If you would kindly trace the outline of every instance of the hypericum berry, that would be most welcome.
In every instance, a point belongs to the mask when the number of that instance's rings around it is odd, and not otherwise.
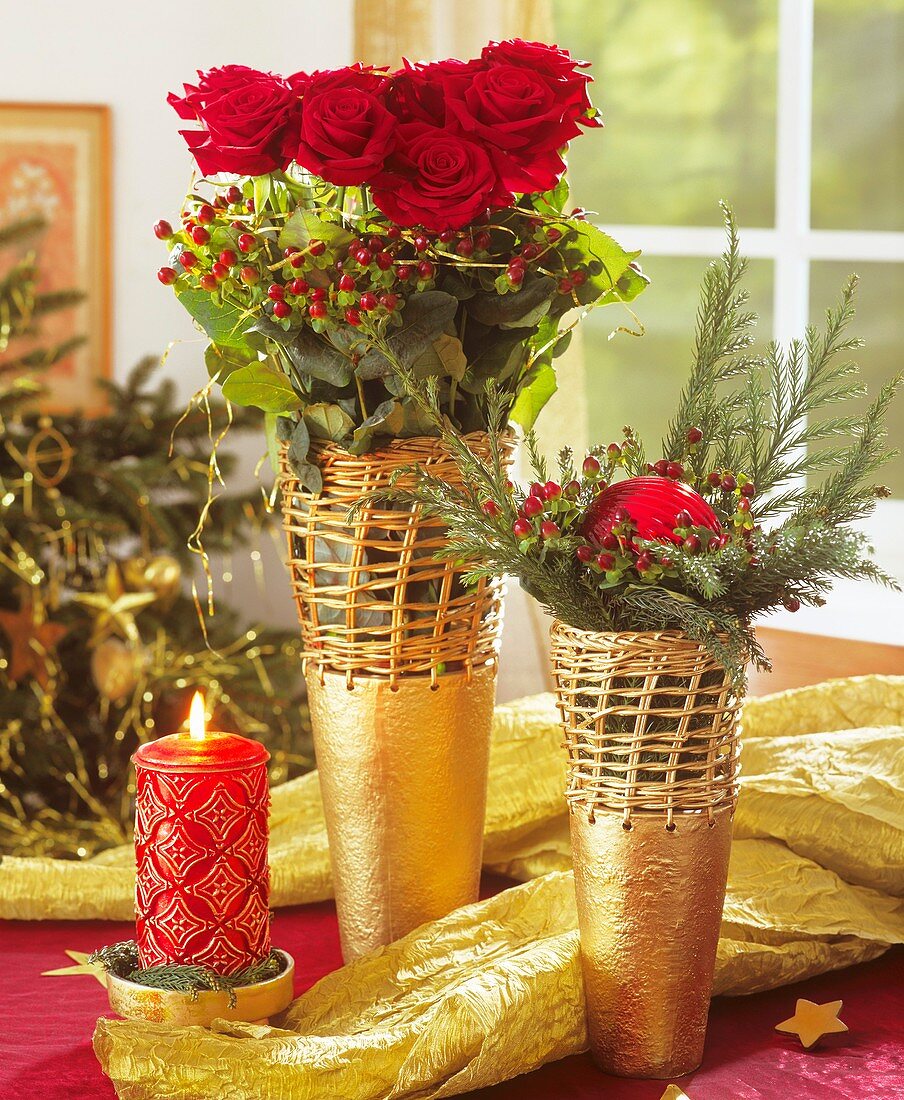
[[[638,555],[634,563],[636,570],[641,573],[646,572],[649,570],[652,564],[652,560],[648,551],[644,551]]]
[[[464,258],[470,257],[473,253],[475,249],[474,241],[469,237],[464,237],[455,245],[455,250],[458,255]]]
[[[229,268],[224,264],[216,261],[212,266],[212,273],[219,282],[225,279],[229,276]]]
[[[439,240],[443,243],[449,243],[453,240],[455,236],[455,231],[448,229],[442,231],[439,235]]]
[[[615,566],[615,557],[610,553],[604,552],[597,555],[596,559],[596,563],[599,568],[604,571],[609,571]]]
[[[189,270],[196,266],[198,258],[195,254],[189,251],[184,251],[178,256],[178,261],[184,269]]]
[[[260,274],[258,270],[252,266],[246,265],[241,268],[240,275],[241,281],[246,285],[250,286],[257,285],[260,280]]]
[[[691,514],[686,510],[681,510],[675,517],[675,524],[676,528],[688,528],[692,526],[693,522]]]
[[[391,239],[395,240],[401,238],[401,231],[399,227],[395,225],[391,225],[386,231],[386,235]]]
[[[209,204],[203,204],[198,210],[196,216],[198,221],[204,225],[212,223],[216,217],[216,211],[214,207]]]
[[[801,603],[797,597],[792,596],[786,598],[783,602],[783,607],[790,612],[795,613],[800,609]]]
[[[271,300],[276,301],[283,300],[285,291],[282,285],[278,284],[271,284],[267,290],[267,295]]]
[[[557,288],[559,293],[564,294],[570,294],[573,289],[572,281],[568,277],[563,277],[558,281]]]
[[[368,241],[368,247],[374,254],[383,248],[383,242],[379,237],[375,236],[371,236]]]
[[[161,267],[157,273],[158,280],[165,285],[172,285],[176,280],[178,276],[174,268],[170,267]]]
[[[736,478],[732,474],[728,473],[723,476],[720,483],[722,490],[727,492],[735,490],[737,486]]]
[[[348,307],[345,311],[345,319],[348,324],[354,326],[359,326],[361,323],[361,317],[359,311],[353,307]]]
[[[354,255],[355,260],[363,267],[367,266],[372,262],[373,256],[370,250],[366,248],[360,248]]]
[[[200,286],[207,291],[215,291],[217,288],[217,281],[215,276],[208,273],[206,273],[200,276],[199,281]]]
[[[522,285],[525,275],[524,267],[510,265],[506,272],[506,278],[510,285],[515,286]]]
[[[722,544],[718,536],[711,536],[707,543],[707,551],[714,552],[722,548]]]
[[[294,269],[298,269],[304,266],[305,262],[305,256],[303,252],[299,252],[295,251],[290,257],[289,260],[290,266]]]
[[[399,299],[397,295],[392,293],[385,293],[380,296],[379,300],[380,304],[389,312],[393,312],[397,307]]]
[[[363,243],[359,238],[355,238],[347,245],[347,254],[352,257],[353,257],[357,251],[364,247]]]
[[[311,300],[315,302],[321,302],[325,300],[327,296],[327,292],[325,288],[321,287],[318,287],[313,289],[310,293]]]
[[[359,301],[359,307],[361,310],[366,312],[374,310],[378,304],[376,295],[369,291],[362,294]]]
[[[234,266],[237,262],[237,255],[235,251],[231,249],[224,249],[219,255],[219,262],[228,267]]]
[[[514,523],[512,527],[513,533],[519,538],[525,538],[532,534],[533,528],[530,522],[524,518],[519,518]]]
[[[631,523],[631,516],[627,509],[623,507],[617,507],[613,513],[613,517],[615,524],[620,525]]]
[[[563,487],[562,492],[564,497],[570,500],[576,499],[580,492],[580,482],[576,480],[571,480]]]
[[[595,557],[595,552],[591,546],[585,544],[576,548],[575,554],[579,561],[583,563],[588,563]]]
[[[543,484],[539,482],[532,482],[529,487],[529,494],[535,496],[542,501],[543,499]]]
[[[592,478],[598,476],[601,471],[601,466],[597,458],[591,454],[585,457],[582,466],[582,470],[585,476]]]
[[[740,491],[743,497],[750,498],[755,495],[755,487],[753,483],[748,481],[744,483],[740,486]]]
[[[559,537],[560,533],[560,528],[554,521],[549,519],[541,522],[540,532],[543,538],[551,539]]]
[[[619,444],[612,442],[607,446],[607,455],[611,458],[616,458],[621,456],[621,448]]]
[[[413,242],[415,247],[418,252],[424,252],[429,246],[429,240],[426,236],[419,234],[414,237]]]
[[[490,233],[486,231],[481,231],[474,235],[474,244],[476,249],[480,251],[485,251],[489,249],[492,239]]]
[[[586,283],[588,277],[586,271],[582,269],[577,269],[569,273],[572,284],[576,287],[583,285]]]
[[[245,207],[248,212],[252,214],[255,210],[255,204],[253,198],[249,198],[245,200]]]
[[[161,219],[155,223],[153,230],[156,237],[161,240],[166,240],[173,236],[173,230],[171,225],[166,219]]]
[[[619,540],[613,533],[609,532],[604,535],[600,541],[603,549],[613,551],[619,548]]]
[[[549,501],[556,499],[562,495],[562,488],[557,482],[550,480],[544,484],[544,500]]]
[[[491,499],[487,499],[481,504],[482,511],[487,515],[491,517],[497,516],[500,512],[499,506],[495,500]]]
[[[276,317],[281,318],[286,318],[292,315],[292,308],[286,301],[277,301],[274,305],[273,312]]]
[[[356,287],[356,281],[350,274],[343,274],[339,280],[338,284],[340,291],[349,292],[354,291]]]
[[[658,475],[662,477],[667,477],[669,462],[663,458],[653,464],[653,471]]]
[[[737,504],[737,510],[742,513],[747,513],[751,510],[751,505],[750,501],[747,497],[741,496]]]
[[[228,203],[232,205],[238,204],[242,198],[242,192],[236,185],[232,185],[225,191],[225,197]]]
[[[410,265],[400,265],[396,272],[397,278],[402,281],[407,281],[411,276],[414,268]]]
[[[434,264],[428,260],[421,260],[417,266],[417,271],[420,278],[425,280],[433,277],[435,270]]]
[[[246,253],[253,251],[256,247],[257,243],[256,239],[252,234],[244,233],[239,236],[237,241],[239,249],[243,252]]]
[[[199,246],[206,245],[210,239],[210,234],[207,229],[200,225],[192,228],[190,235],[194,243]]]
[[[527,495],[521,510],[525,516],[532,517],[540,514],[543,510],[543,500],[537,495]]]
[[[244,227],[244,223],[238,220],[233,220],[230,224],[233,229],[238,230],[242,230]]]
[[[553,226],[546,229],[546,236],[549,241],[554,243],[560,239],[562,235],[561,231]]]
[[[317,319],[325,317],[327,313],[327,309],[326,304],[322,301],[314,301],[308,308],[308,312],[310,317]]]
[[[303,278],[294,278],[288,285],[290,292],[297,296],[306,294],[310,288],[308,283]]]
[[[682,464],[678,462],[670,462],[667,467],[667,476],[673,480],[679,480],[684,474],[684,468]]]
[[[224,196],[220,195],[217,195],[214,200],[213,205],[218,210],[222,210],[226,208],[228,204],[227,203]]]
[[[666,555],[660,556],[659,562],[660,566],[665,570],[671,569],[673,565],[672,559]]]
[[[685,550],[692,554],[695,554],[699,552],[701,548],[701,541],[698,535],[692,533],[685,538],[682,544]]]
[[[376,252],[374,259],[379,270],[387,270],[391,268],[393,262],[392,255],[388,252],[384,250]]]
[[[309,241],[308,250],[312,256],[321,256],[326,250],[326,244],[321,240],[314,238]]]
[[[688,431],[686,437],[688,443],[692,446],[697,444],[703,439],[703,433],[701,429],[697,427],[691,427]]]
[[[718,471],[713,471],[706,475],[706,482],[710,487],[715,488],[719,487],[721,484],[721,473]]]

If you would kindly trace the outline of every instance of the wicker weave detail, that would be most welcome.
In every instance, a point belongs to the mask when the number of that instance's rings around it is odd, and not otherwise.
[[[446,545],[444,524],[437,518],[425,518],[416,506],[384,504],[363,509],[351,527],[346,520],[349,508],[367,494],[387,488],[393,472],[400,466],[418,465],[452,484],[463,484],[456,464],[437,438],[396,439],[377,452],[355,457],[333,444],[314,444],[311,457],[323,474],[323,491],[316,496],[303,488],[287,464],[284,448],[281,466],[284,525],[288,543],[289,565],[307,663],[346,673],[350,683],[355,673],[385,677],[394,682],[400,675],[429,674],[434,682],[442,670],[467,669],[496,660],[502,619],[501,581],[482,581],[475,590],[465,590],[462,580],[466,565],[436,557]],[[488,457],[490,441],[484,432],[467,436],[471,448]]]
[[[701,646],[678,631],[654,633],[590,633],[556,621],[550,634],[556,699],[562,717],[568,760],[567,798],[572,809],[580,807],[593,818],[595,812],[621,812],[628,828],[634,813],[665,814],[667,828],[674,827],[673,815],[704,811],[712,822],[716,808],[735,805],[738,790],[740,730],[737,717],[741,703],[725,670]]]

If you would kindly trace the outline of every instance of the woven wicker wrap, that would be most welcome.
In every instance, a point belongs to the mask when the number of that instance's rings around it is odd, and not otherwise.
[[[673,814],[704,811],[712,822],[715,809],[735,804],[738,789],[739,715],[740,701],[724,668],[701,646],[676,630],[656,633],[589,633],[556,621],[551,632],[553,671],[557,701],[562,717],[569,764],[566,796],[572,808],[582,807],[593,821],[595,811],[622,812],[626,828],[635,812],[665,814],[667,828],[673,826]]]
[[[362,509],[352,526],[347,523],[348,509],[364,495],[388,488],[391,474],[400,466],[418,465],[452,484],[462,485],[458,467],[437,438],[396,439],[377,452],[355,457],[334,444],[313,444],[311,459],[322,469],[323,491],[315,496],[301,486],[282,455],[283,510],[292,584],[301,625],[306,662],[347,674],[350,684],[355,673],[387,677],[393,682],[401,675],[429,673],[434,682],[442,670],[471,669],[496,659],[502,618],[501,582],[481,581],[476,589],[466,590],[461,582],[467,566],[435,556],[445,545],[445,529],[440,519],[422,517],[419,509],[391,502]],[[466,437],[475,452],[489,456],[489,438],[484,432]]]

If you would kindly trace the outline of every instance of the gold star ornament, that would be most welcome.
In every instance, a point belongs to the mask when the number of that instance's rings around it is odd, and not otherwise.
[[[798,1036],[804,1048],[811,1049],[826,1035],[847,1032],[848,1028],[838,1017],[843,1004],[841,1000],[820,1004],[804,999],[798,999],[794,1016],[776,1025],[775,1030]]]
[[[103,589],[97,592],[76,594],[72,601],[86,608],[95,618],[91,646],[97,646],[108,636],[117,635],[135,643],[141,639],[134,618],[143,609],[156,601],[157,597],[154,592],[126,592],[119,569],[114,563],[108,569]]]
[[[6,671],[8,680],[14,685],[31,676],[46,691],[50,678],[49,656],[69,630],[65,625],[39,620],[38,613],[30,600],[26,600],[18,611],[0,610],[0,629],[8,640]]]
[[[100,984],[106,988],[106,972],[100,963],[89,963],[89,955],[85,953],[66,949],[65,954],[76,963],[76,965],[42,972],[42,976],[72,976],[85,974],[93,976]]]
[[[662,1095],[660,1100],[692,1100],[679,1086],[674,1084],[670,1084]]]

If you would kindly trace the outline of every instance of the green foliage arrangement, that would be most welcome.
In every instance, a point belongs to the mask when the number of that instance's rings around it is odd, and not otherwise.
[[[896,582],[873,561],[867,539],[856,525],[888,491],[873,479],[894,452],[885,447],[885,415],[902,378],[891,379],[879,392],[864,416],[847,413],[845,402],[866,392],[849,354],[861,344],[847,336],[857,279],[851,277],[821,330],[811,327],[785,350],[771,342],[763,356],[751,353],[756,317],[748,311],[737,227],[726,207],[727,249],[705,274],[696,329],[695,362],[656,461],[650,463],[640,440],[626,427],[621,441],[593,449],[578,471],[570,450],[562,451],[554,481],[529,432],[526,440],[536,480],[526,489],[508,480],[497,444],[488,463],[473,454],[437,406],[435,384],[406,379],[456,457],[468,488],[458,491],[412,467],[397,472],[412,488],[394,488],[393,498],[418,502],[449,524],[449,555],[475,562],[469,578],[511,574],[553,614],[577,628],[595,631],[654,631],[676,628],[702,643],[742,682],[747,661],[769,666],[753,632],[753,619],[772,608],[822,604],[834,577],[865,578],[897,588]],[[502,425],[507,395],[490,390],[491,432]]]

